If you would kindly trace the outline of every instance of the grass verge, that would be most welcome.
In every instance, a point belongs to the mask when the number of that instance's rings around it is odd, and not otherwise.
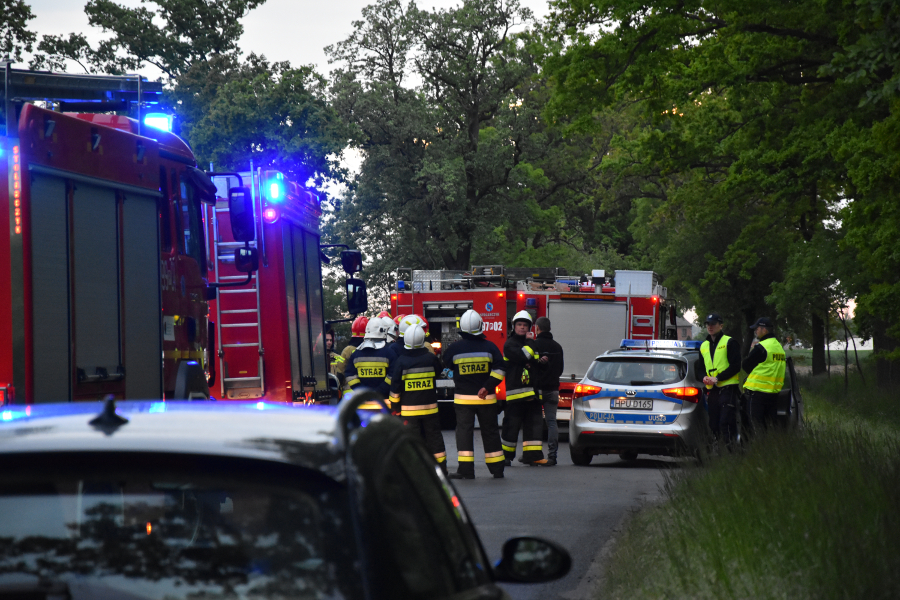
[[[638,513],[623,533],[608,563],[601,598],[900,598],[900,418],[895,414],[899,395],[878,393],[859,387],[858,378],[845,396],[842,377],[804,381],[803,391],[808,420],[801,433],[777,432],[756,440],[744,454],[714,458],[702,469],[689,464],[666,480],[666,503]]]

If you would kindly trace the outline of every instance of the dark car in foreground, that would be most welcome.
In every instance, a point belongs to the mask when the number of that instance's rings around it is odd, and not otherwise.
[[[365,414],[355,409],[371,395],[361,394],[339,406],[297,408],[267,403],[183,402],[138,402],[21,406],[10,405],[0,408],[0,598],[132,599],[225,598],[507,598],[497,581],[540,582],[564,576],[571,564],[568,553],[551,542],[529,537],[508,540],[498,565],[491,566],[459,497],[418,438],[389,413]]]

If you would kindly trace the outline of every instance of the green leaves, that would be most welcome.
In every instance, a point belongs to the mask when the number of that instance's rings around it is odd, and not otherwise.
[[[37,35],[28,29],[28,22],[34,18],[31,8],[24,0],[0,0],[0,13],[3,17],[0,21],[0,56],[8,56],[14,61],[19,63],[22,59],[22,52],[31,52]]]

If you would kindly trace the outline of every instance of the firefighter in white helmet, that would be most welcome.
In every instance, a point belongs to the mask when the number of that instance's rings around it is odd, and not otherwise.
[[[531,315],[523,309],[515,314],[512,321],[513,328],[504,346],[504,356],[506,368],[506,400],[501,435],[501,442],[507,461],[507,467],[515,457],[519,430],[523,432],[523,444],[521,462],[532,465],[541,465],[547,462],[543,455],[542,439],[543,427],[542,407],[538,400],[531,382],[529,370],[536,368],[539,362],[539,357],[533,346],[533,342],[526,337],[533,323]]]
[[[505,459],[497,423],[498,407],[495,390],[505,376],[503,355],[494,343],[486,339],[483,334],[484,326],[481,316],[474,310],[469,309],[459,319],[460,339],[444,350],[442,358],[445,366],[454,372],[454,402],[457,422],[456,437],[458,456],[458,472],[449,474],[452,479],[475,479],[474,459],[474,424],[477,415],[480,426],[486,465],[495,478],[503,478]]]
[[[412,325],[417,324],[423,327],[427,339],[427,337],[429,332],[428,323],[423,317],[415,314],[407,315],[400,320],[398,326],[398,334],[402,337],[407,328]],[[426,342],[424,346],[431,354],[435,354],[434,348]]]
[[[404,335],[404,353],[395,360],[391,372],[390,396],[392,412],[399,414],[404,423],[411,427],[421,435],[429,452],[431,452],[443,471],[447,472],[445,447],[438,412],[438,403],[435,381],[442,368],[439,359],[425,349],[425,330],[420,324],[413,324],[406,328]]]
[[[369,320],[366,328],[364,340],[350,357],[345,372],[348,386],[354,391],[363,388],[373,389],[387,399],[390,389],[390,370],[394,357],[393,353],[386,346],[386,326],[382,319],[376,317]],[[369,402],[359,406],[363,409],[373,409],[378,410],[382,407],[376,402]]]

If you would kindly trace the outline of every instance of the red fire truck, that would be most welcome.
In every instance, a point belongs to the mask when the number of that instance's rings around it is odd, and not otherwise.
[[[241,186],[249,187],[257,222],[255,240],[250,244],[258,250],[260,261],[259,270],[251,277],[235,271],[233,249],[242,245],[232,237],[229,204],[222,199],[208,209],[210,256],[214,258],[209,280],[220,284],[239,283],[235,286],[219,288],[217,299],[209,303],[216,330],[216,359],[220,376],[211,390],[214,396],[225,399],[265,398],[272,401],[312,403],[330,400],[333,392],[328,379],[324,341],[324,317],[319,220],[322,213],[319,196],[286,179],[281,172],[253,170],[244,173],[212,174],[221,198],[227,197],[228,190]],[[361,261],[353,266],[344,268],[352,272],[361,268]],[[366,306],[353,308],[351,312],[365,312]]]
[[[0,277],[0,393],[24,403],[94,399],[110,395],[126,399],[208,397],[206,374],[208,366],[207,273],[202,204],[215,201],[214,187],[197,165],[189,147],[175,135],[123,116],[87,112],[137,110],[160,101],[162,86],[136,77],[79,76],[9,69],[5,69],[6,133],[0,141],[0,152],[7,168],[0,171],[0,247],[4,249]],[[26,100],[43,100],[58,110],[42,108]]]
[[[508,268],[492,265],[473,267],[472,271],[427,271],[399,269],[397,291],[390,296],[394,314],[420,314],[429,322],[432,343],[437,350],[458,339],[457,319],[468,309],[475,309],[483,318],[486,338],[502,349],[511,326],[512,315],[521,310],[529,311],[533,319],[544,316],[551,320],[553,338],[564,348],[565,370],[561,381],[559,419],[566,422],[570,417],[572,395],[576,384],[583,378],[594,358],[606,350],[618,347],[622,339],[675,339],[674,302],[667,299],[667,289],[659,284],[659,275],[650,271],[618,270],[614,279],[606,277],[604,271],[595,269],[590,276],[569,277],[562,268]],[[452,402],[452,380],[438,381],[443,402]],[[501,385],[497,397],[503,397],[505,391]]]

